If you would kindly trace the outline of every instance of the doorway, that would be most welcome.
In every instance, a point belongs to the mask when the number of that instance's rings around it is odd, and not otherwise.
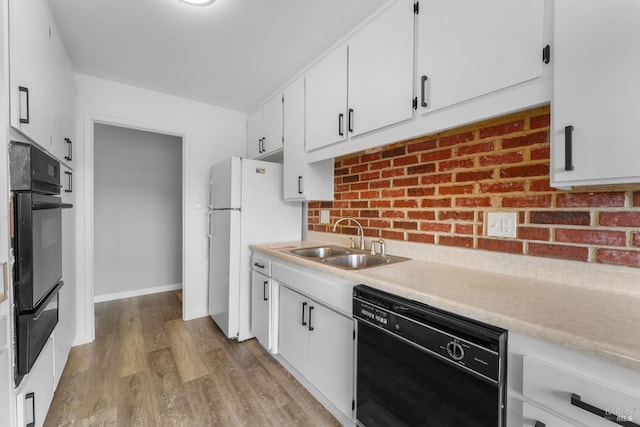
[[[182,244],[183,238],[182,195],[182,138],[178,136],[102,123],[94,123],[94,301],[99,302],[173,290],[182,288],[183,264]]]

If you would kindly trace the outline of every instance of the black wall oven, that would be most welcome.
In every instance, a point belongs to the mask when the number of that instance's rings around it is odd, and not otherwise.
[[[358,426],[374,427],[389,426],[462,427],[505,427],[506,331],[358,284],[354,289],[353,313],[357,321],[357,366],[356,409]]]
[[[28,144],[12,142],[9,147],[13,226],[12,233],[12,249],[15,257],[13,299],[14,298],[16,355],[15,381],[17,385],[30,370],[56,325],[58,320],[58,293],[63,284],[62,277],[62,233],[61,210],[72,206],[62,203],[60,197],[60,167],[59,162],[36,147]]]

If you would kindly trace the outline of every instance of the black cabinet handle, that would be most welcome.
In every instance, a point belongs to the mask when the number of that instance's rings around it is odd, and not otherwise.
[[[259,153],[262,153],[263,151],[262,145],[263,141],[263,138],[260,138],[258,141],[258,149]]]
[[[26,117],[23,118],[21,114],[22,113],[22,109],[20,109],[20,112],[19,123],[25,124],[29,124],[30,122],[30,118],[29,95],[29,90],[27,87],[19,86],[18,91],[24,94],[25,98],[26,110]],[[22,101],[22,95],[19,100]],[[22,102],[20,102],[20,107],[22,106]]]
[[[307,302],[302,302],[302,318],[301,322],[302,326],[307,326],[307,323],[305,321],[305,308],[307,304]]]
[[[263,284],[263,301],[268,301],[267,293],[267,289],[268,281],[264,281]]]
[[[604,410],[585,402],[581,400],[581,396],[571,392],[571,405],[575,406],[597,416],[612,422],[616,424],[621,425],[627,427],[640,427],[640,425],[623,419],[618,414],[614,414]]]
[[[25,401],[27,400],[31,400],[31,421],[27,423],[25,427],[34,427],[36,419],[35,418],[35,396],[34,392],[30,392],[25,395]]]
[[[70,138],[65,138],[65,139],[67,146],[67,155],[65,155],[65,159],[68,161],[71,161],[72,159],[72,142]]]
[[[344,114],[342,113],[341,112],[338,116],[338,132],[339,136],[344,136]]]
[[[303,190],[302,183],[303,178],[302,176],[298,176],[298,192],[299,194],[303,194]]]
[[[308,330],[310,331],[314,331],[314,327],[312,325],[312,312],[314,308],[315,307],[311,306],[309,308],[309,325]]]
[[[255,264],[254,262],[254,266],[255,266],[259,268],[264,269],[265,267],[265,265],[256,262]]]
[[[67,178],[67,185],[64,191],[67,193],[69,193],[73,192],[72,185],[72,172],[66,171],[64,172]]]
[[[424,75],[421,78],[421,106],[424,108],[428,107],[428,103],[426,101],[426,94],[425,92],[426,88],[426,84],[428,80],[428,76]]]
[[[353,117],[354,111],[353,109],[349,109],[348,112],[348,131],[352,133],[353,133]]]
[[[570,126],[565,126],[565,171],[571,171],[575,169],[572,163],[572,136],[574,128],[571,124]]]
[[[534,427],[546,427],[546,424],[539,421],[536,421]]]

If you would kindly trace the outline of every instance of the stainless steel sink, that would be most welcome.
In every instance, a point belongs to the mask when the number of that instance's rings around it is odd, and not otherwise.
[[[347,249],[333,246],[325,246],[321,247],[302,248],[288,251],[292,254],[308,258],[325,258],[333,256],[343,255],[351,253]]]
[[[408,260],[407,258],[392,256],[386,256],[357,253],[352,253],[352,254],[330,257],[322,259],[322,262],[338,267],[346,269],[363,269],[372,267],[400,262]]]

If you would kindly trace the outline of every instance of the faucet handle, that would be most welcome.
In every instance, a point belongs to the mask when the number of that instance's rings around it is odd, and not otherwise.
[[[350,247],[351,249],[355,249],[356,247],[355,238],[353,237],[348,238],[350,239]]]

